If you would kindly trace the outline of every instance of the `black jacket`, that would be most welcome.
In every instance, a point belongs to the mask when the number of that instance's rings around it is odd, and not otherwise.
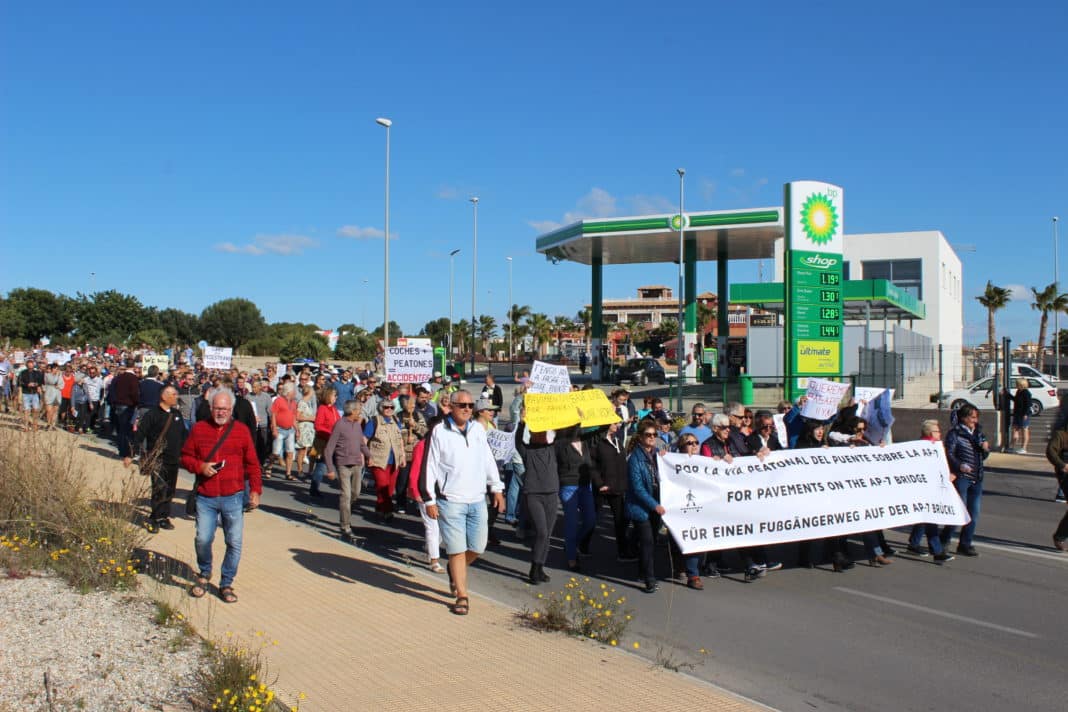
[[[592,459],[590,452],[590,444],[588,440],[582,440],[582,453],[580,454],[572,444],[579,438],[558,437],[555,444],[560,486],[589,486],[591,482]]]
[[[620,450],[607,438],[599,437],[589,442],[593,466],[590,472],[592,485],[596,494],[602,486],[607,486],[610,490],[605,494],[620,495],[625,494],[629,484],[628,468],[626,455]]]
[[[251,403],[243,396],[235,396],[233,412],[233,419],[244,424],[249,428],[250,433],[256,433],[256,415]],[[196,421],[207,420],[212,420],[210,404],[206,398],[201,398],[196,406]]]
[[[529,435],[525,422],[521,422],[518,426],[515,433],[515,443],[516,449],[523,461],[525,469],[523,477],[523,492],[527,494],[558,494],[560,484],[555,447],[553,443],[523,442]]]
[[[166,412],[158,406],[146,411],[138,422],[137,428],[134,434],[134,451],[138,450],[143,446],[150,455],[159,444],[160,448],[158,456],[164,465],[178,466],[181,452],[187,434],[180,411],[176,408]],[[163,443],[159,442],[165,426],[167,430]],[[167,419],[172,420],[167,428]]]

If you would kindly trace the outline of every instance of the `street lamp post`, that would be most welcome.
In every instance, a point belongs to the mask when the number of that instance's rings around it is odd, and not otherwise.
[[[1055,279],[1054,284],[1054,296],[1056,297],[1059,292],[1059,259],[1058,228],[1059,216],[1052,216],[1054,251]],[[1054,310],[1055,344],[1055,363],[1056,375],[1058,382],[1060,379],[1060,359],[1059,336],[1059,310]],[[1045,345],[1040,345],[1040,355]]]
[[[390,134],[392,122],[389,118],[376,118],[376,123],[386,128],[385,191],[384,280],[384,307],[383,340],[384,347],[389,347],[389,326],[390,320],[389,313],[390,291],[390,250],[389,246],[390,236]]]
[[[506,259],[508,263],[508,310],[507,314],[508,324],[508,332],[509,342],[508,346],[509,354],[509,363],[514,359],[514,338],[513,334],[514,328],[512,297],[512,274],[513,258],[509,255]]]
[[[677,362],[677,388],[676,411],[683,412],[682,389],[684,378],[684,362],[686,346],[684,342],[685,331],[684,316],[685,301],[684,292],[684,232],[685,228],[684,207],[684,182],[685,168],[678,168],[677,173],[679,177],[679,215],[678,298],[679,302],[678,323],[678,340],[676,352]]]
[[[454,259],[461,249],[456,249],[449,252],[450,262],[450,288],[449,311],[448,355],[451,360],[453,357],[453,317],[454,273]]]
[[[368,283],[368,279],[364,278],[362,281],[363,289],[361,293],[361,328],[366,332],[366,305],[367,299],[366,290]]]
[[[475,320],[477,296],[477,259],[478,237],[478,208],[479,198],[476,196],[469,199],[473,206],[473,256],[472,279],[471,329],[471,337],[470,341],[471,349],[471,364],[470,375],[473,376],[475,369]]]

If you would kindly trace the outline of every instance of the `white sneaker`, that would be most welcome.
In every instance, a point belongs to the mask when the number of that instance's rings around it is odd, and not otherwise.
[[[1017,454],[1027,454],[1025,449],[1018,449],[1014,452]]]

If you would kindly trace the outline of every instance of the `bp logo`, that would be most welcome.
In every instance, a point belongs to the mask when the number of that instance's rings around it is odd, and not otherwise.
[[[831,241],[839,225],[839,218],[835,209],[829,198],[821,193],[813,193],[804,203],[801,210],[801,222],[802,228],[809,239],[817,245],[823,245]]]
[[[688,216],[681,216],[677,214],[671,217],[670,222],[671,229],[676,230],[684,229],[684,227],[689,227],[689,220]]]

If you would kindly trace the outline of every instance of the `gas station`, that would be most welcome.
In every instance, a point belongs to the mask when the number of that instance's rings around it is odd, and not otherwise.
[[[807,377],[840,378],[843,374],[843,327],[845,318],[925,319],[924,304],[885,280],[845,281],[843,273],[843,188],[818,181],[799,181],[785,184],[783,206],[746,209],[581,220],[537,237],[536,250],[554,263],[570,261],[591,266],[591,340],[593,379],[602,380],[606,357],[602,348],[606,335],[603,311],[603,267],[615,264],[678,263],[681,252],[684,278],[682,291],[684,356],[681,383],[697,382],[698,366],[706,355],[713,359],[704,372],[716,379],[727,377],[728,304],[748,304],[784,314],[781,370],[786,398],[793,398],[804,389]],[[716,262],[717,336],[713,349],[702,348],[697,339],[697,264],[712,261]],[[729,284],[729,265],[732,260],[774,259],[777,240],[784,239],[784,283]]]

